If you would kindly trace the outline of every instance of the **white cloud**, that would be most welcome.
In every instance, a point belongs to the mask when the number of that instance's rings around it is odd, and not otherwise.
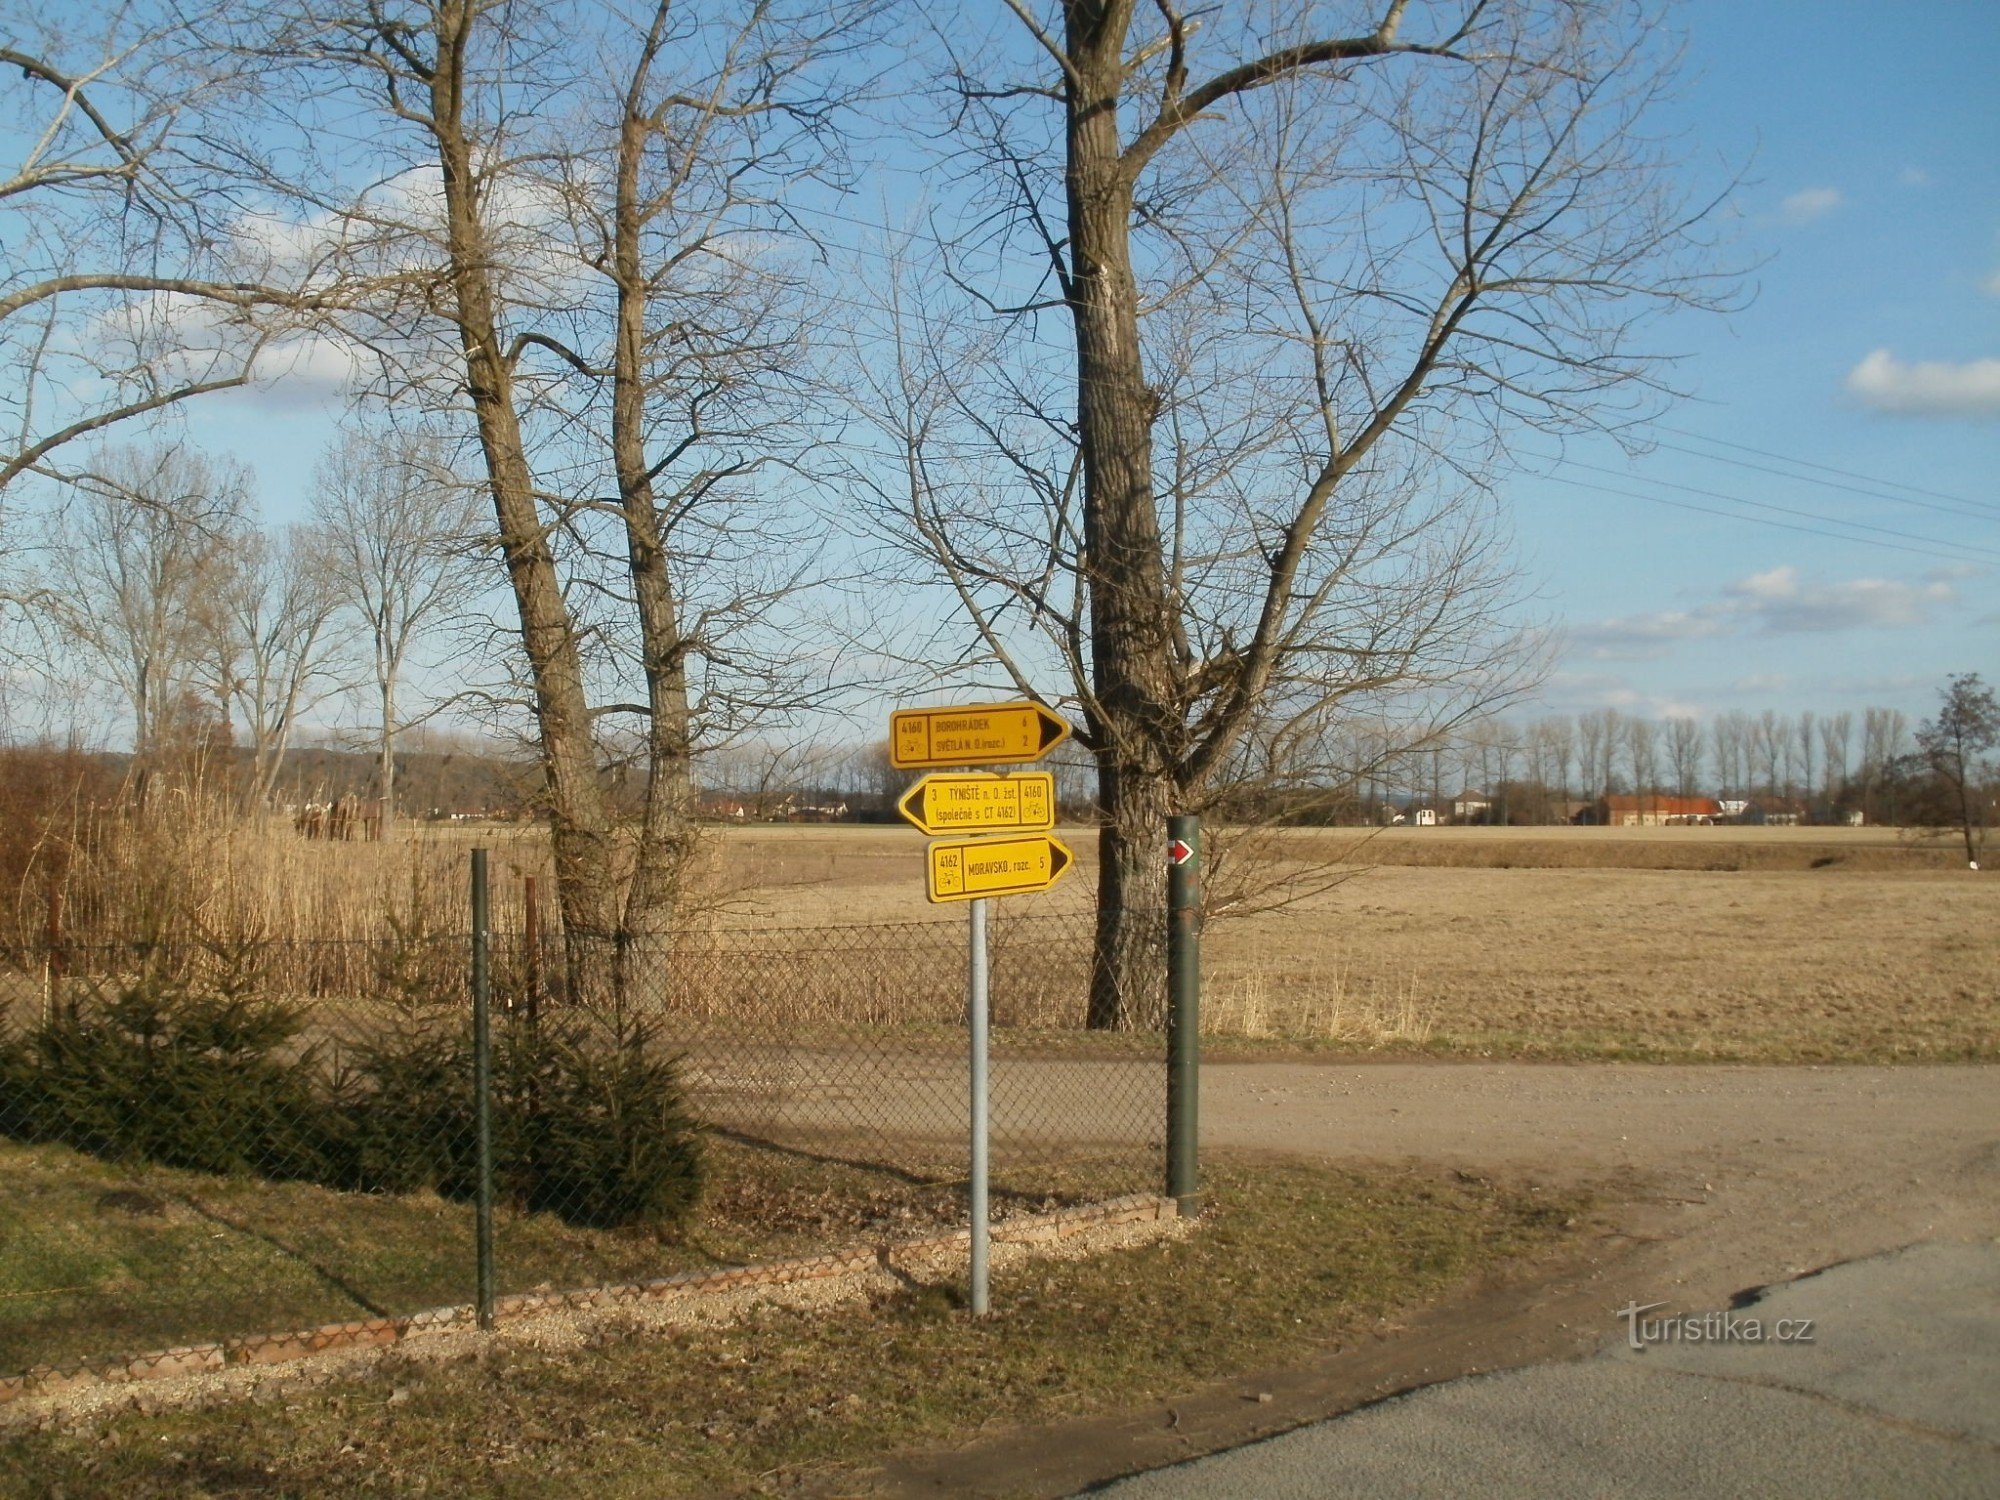
[[[1906,166],[1900,171],[1899,180],[1903,185],[1913,187],[1925,187],[1931,183],[1931,176],[1924,168],[1913,166]]]
[[[1839,189],[1831,187],[1815,187],[1801,190],[1786,197],[1780,204],[1780,216],[1783,222],[1793,226],[1808,224],[1826,216],[1844,203],[1844,196]]]
[[[1590,661],[1658,660],[1682,642],[1755,634],[1826,633],[1861,628],[1898,629],[1927,624],[1935,610],[1957,601],[1954,579],[1967,575],[1955,567],[1934,570],[1919,581],[1871,578],[1826,582],[1804,579],[1795,566],[1785,565],[1747,576],[1724,586],[1717,597],[1688,608],[1610,618],[1570,629],[1569,644]]]
[[[1770,695],[1788,690],[1792,686],[1790,676],[1780,673],[1758,673],[1737,679],[1730,684],[1730,692],[1751,695]]]
[[[1583,712],[1600,708],[1613,708],[1625,713],[1655,719],[1678,716],[1700,718],[1706,713],[1706,705],[1685,698],[1641,691],[1623,676],[1558,672],[1551,677],[1542,694],[1542,703],[1553,712]]]
[[[1850,697],[1891,697],[1917,690],[1929,691],[1935,687],[1936,678],[1923,674],[1910,673],[1866,676],[1838,676],[1826,679],[1820,685],[1830,692]]]
[[[1732,623],[1712,604],[1692,610],[1668,610],[1607,619],[1570,631],[1571,644],[1583,647],[1593,660],[1652,660],[1666,654],[1674,644],[1730,633]]]
[[[1846,376],[1845,388],[1869,407],[1891,414],[1917,416],[1956,416],[2000,413],[2000,358],[1984,358],[1957,363],[1945,361],[1900,362],[1885,348],[1872,351]]]
[[[1986,566],[1970,563],[1952,563],[1929,569],[1923,575],[1924,581],[1931,583],[1951,583],[1986,575],[1990,570]]]
[[[1727,587],[1722,607],[1739,620],[1757,625],[1766,633],[1821,633],[1856,628],[1903,628],[1926,623],[1933,608],[1952,602],[1956,594],[1950,582],[1942,580],[1921,583],[1865,578],[1835,583],[1803,582],[1796,568],[1786,565],[1753,575]]]

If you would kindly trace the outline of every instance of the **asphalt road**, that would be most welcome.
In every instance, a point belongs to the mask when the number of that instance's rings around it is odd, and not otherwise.
[[[1747,1496],[1823,1500],[1830,1496],[1988,1497],[2000,1493],[2000,1245],[1928,1244],[1846,1264],[1777,1288],[1743,1306],[1685,1322],[1652,1322],[1651,1332],[1671,1342],[1646,1342],[1647,1314],[1620,1320],[1632,1331],[1591,1359],[1452,1381],[1252,1445],[1120,1481],[1098,1492],[1126,1500],[1165,1500],[1214,1495],[1382,1500],[1468,1494],[1562,1500],[1607,1497]]]
[[[1224,1447],[1242,1452],[1162,1473],[1125,1493],[1284,1495],[1287,1472],[1314,1494],[1705,1494],[2000,1494],[1992,1419],[2000,1333],[2000,1067],[1788,1067],[1288,1062],[1211,1064],[1203,1073],[1202,1132],[1205,1150],[1280,1152],[1335,1161],[1407,1161],[1593,1189],[1612,1227],[1572,1265],[1523,1285],[1481,1289],[1295,1368],[1256,1372],[1126,1412],[985,1437],[961,1448],[886,1465],[877,1489],[892,1494],[1057,1495]],[[1666,1302],[1674,1312],[1724,1309],[1769,1287],[1768,1299],[1823,1299],[1823,1341],[1813,1347],[1617,1353],[1621,1306]],[[1016,1064],[1015,1086],[1056,1100],[1088,1095],[1088,1062]],[[1296,1467],[1234,1469],[1289,1443]],[[1886,1392],[1925,1391],[1922,1410],[1907,1415]],[[1298,1437],[1245,1449],[1243,1443],[1297,1427]]]

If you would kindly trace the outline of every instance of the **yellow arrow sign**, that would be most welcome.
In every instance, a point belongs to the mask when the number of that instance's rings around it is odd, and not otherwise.
[[[1013,763],[1036,760],[1070,736],[1071,726],[1042,706],[1031,701],[1005,704],[902,710],[892,712],[889,740],[893,767],[907,769]]]
[[[934,842],[928,849],[928,899],[934,903],[1037,892],[1051,887],[1075,860],[1072,852],[1059,840],[1045,833],[1027,837],[988,838]]]
[[[1056,801],[1053,775],[1046,773],[1003,775],[987,773],[945,773],[925,776],[899,801],[898,810],[905,819],[927,834],[940,834],[1046,830],[1056,826]]]

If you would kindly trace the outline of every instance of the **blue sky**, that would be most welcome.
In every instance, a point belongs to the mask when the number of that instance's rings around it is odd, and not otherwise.
[[[1892,706],[1926,716],[1947,673],[2000,671],[2000,134],[2000,7],[1989,0],[1944,0],[1924,7],[1700,0],[1677,11],[1688,38],[1689,75],[1669,123],[1682,133],[1691,181],[1713,188],[1744,174],[1724,210],[1733,253],[1756,263],[1754,298],[1733,314],[1681,314],[1654,329],[1655,346],[1686,354],[1674,378],[1689,394],[1650,433],[1659,446],[1633,460],[1608,441],[1571,444],[1560,467],[1510,480],[1504,496],[1536,614],[1561,628],[1567,644],[1542,703],[1565,712],[1607,705],[1642,713]],[[281,387],[204,407],[192,420],[196,440],[252,461],[273,516],[296,513],[332,414],[317,391]]]
[[[1633,478],[1565,468],[1564,477],[1728,512],[1717,516],[1525,477],[1507,486],[1524,565],[1541,582],[1541,607],[1568,630],[1569,649],[1545,696],[1556,706],[1711,711],[1735,707],[1836,710],[1876,703],[1928,714],[1945,674],[2000,669],[2000,169],[2000,6],[1969,1],[1922,7],[1844,4],[1709,3],[1686,7],[1691,77],[1679,113],[1701,158],[1742,165],[1748,179],[1732,199],[1737,247],[1762,261],[1748,307],[1720,318],[1683,316],[1660,331],[1666,345],[1687,351],[1677,379],[1693,396],[1666,416],[1661,441],[1741,461],[1721,463],[1663,447],[1630,463],[1610,444],[1573,447],[1571,456]],[[1753,523],[1749,515],[1846,535],[1839,539]],[[1802,470],[1745,448],[1846,471]],[[1756,511],[1719,494],[1810,513]],[[1901,494],[1914,505],[1837,486]],[[1807,475],[1792,480],[1742,463]]]

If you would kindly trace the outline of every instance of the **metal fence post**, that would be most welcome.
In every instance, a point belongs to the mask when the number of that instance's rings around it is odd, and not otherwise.
[[[1168,889],[1168,1001],[1167,1194],[1175,1198],[1183,1216],[1200,1212],[1198,1156],[1199,1038],[1199,818],[1183,815],[1167,819]]]
[[[471,972],[475,1109],[476,1189],[476,1321],[480,1330],[492,1329],[494,1322],[493,1166],[491,1104],[491,1054],[489,960],[489,903],[487,851],[480,847],[471,853]]]
[[[60,1002],[65,969],[63,949],[62,886],[51,876],[47,896],[45,959],[46,980],[44,989],[43,1024],[48,1024],[55,1008]]]

